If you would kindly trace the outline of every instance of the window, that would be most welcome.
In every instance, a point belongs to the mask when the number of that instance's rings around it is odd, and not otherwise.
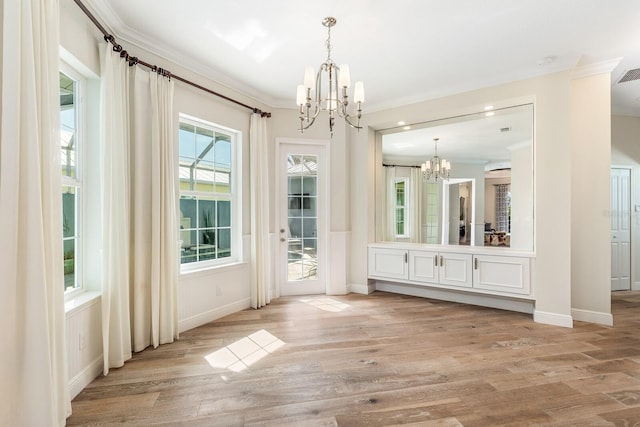
[[[228,129],[181,114],[179,132],[180,221],[181,264],[199,267],[229,263],[238,259],[239,249],[239,221],[236,220],[238,193],[235,177],[235,160],[240,136],[239,132]]]
[[[62,211],[64,282],[65,293],[81,288],[80,272],[81,258],[81,200],[82,186],[80,162],[80,149],[81,141],[79,129],[82,118],[79,105],[81,81],[70,69],[59,72],[60,88],[60,126],[62,189]]]
[[[438,202],[438,184],[433,182],[424,183],[425,192],[423,197],[426,199],[425,207],[426,205],[426,243],[437,244],[438,242],[439,207]]]
[[[396,237],[400,237],[403,238],[408,236],[407,223],[406,225],[407,202],[406,192],[408,185],[408,180],[405,178],[400,178],[395,180],[395,187],[396,210],[395,220],[396,226]]]

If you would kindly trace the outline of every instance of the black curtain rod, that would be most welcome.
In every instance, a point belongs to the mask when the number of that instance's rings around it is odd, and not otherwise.
[[[421,168],[421,166],[409,165],[403,165],[389,164],[385,164],[383,163],[382,167],[399,167],[416,168]]]
[[[74,0],[78,6],[99,30],[103,35],[105,40],[113,45],[113,50],[120,53],[120,57],[128,61],[130,67],[139,64],[144,66],[165,77],[172,78],[213,95],[221,98],[251,110],[255,113],[259,114],[263,117],[271,117],[271,113],[263,111],[255,107],[253,107],[214,91],[170,72],[157,66],[146,62],[134,56],[129,55],[127,51],[123,49],[121,45],[117,43],[114,36],[108,33],[102,25],[80,0]]]

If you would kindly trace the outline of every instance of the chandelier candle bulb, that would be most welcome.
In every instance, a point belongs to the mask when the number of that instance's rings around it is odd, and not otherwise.
[[[349,66],[346,64],[342,64],[339,68],[339,87],[344,88],[349,88],[351,84]]]
[[[302,106],[307,103],[306,102],[306,90],[304,86],[305,85],[298,85],[297,88],[297,94],[296,101],[298,106]]]
[[[313,67],[311,66],[307,66],[305,70],[304,81],[304,87],[310,90],[312,90],[315,85],[315,72]]]
[[[365,102],[364,91],[364,86],[362,81],[359,81],[355,83],[354,94],[354,102],[361,103]]]

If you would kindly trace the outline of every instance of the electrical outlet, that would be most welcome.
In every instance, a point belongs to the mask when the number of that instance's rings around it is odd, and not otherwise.
[[[78,339],[78,346],[80,352],[86,348],[86,342],[85,335],[83,334],[79,334]]]

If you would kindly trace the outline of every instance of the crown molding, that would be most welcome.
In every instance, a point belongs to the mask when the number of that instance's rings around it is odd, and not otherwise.
[[[622,56],[617,58],[615,58],[603,61],[593,63],[581,66],[578,66],[571,70],[571,79],[577,79],[605,73],[611,73],[619,64],[623,60]]]

